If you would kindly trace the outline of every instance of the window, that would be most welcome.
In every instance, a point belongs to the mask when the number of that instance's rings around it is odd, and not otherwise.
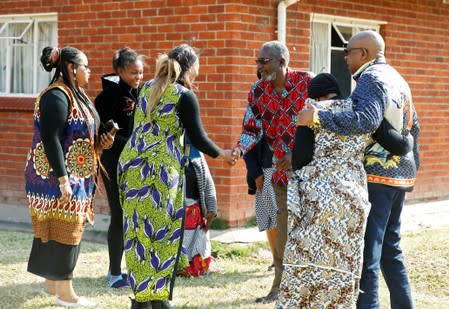
[[[352,19],[321,14],[312,14],[311,19],[311,41],[310,56],[311,62],[310,66],[312,71],[316,73],[325,72],[330,72],[337,78],[343,95],[347,97],[355,86],[345,63],[343,51],[352,35],[360,31],[369,30],[379,31],[380,26],[386,22],[368,20]]]
[[[45,46],[57,46],[57,14],[37,14],[35,15],[0,15],[0,94],[35,94],[47,86],[51,79],[51,73],[46,72],[41,66],[40,61],[40,53]]]

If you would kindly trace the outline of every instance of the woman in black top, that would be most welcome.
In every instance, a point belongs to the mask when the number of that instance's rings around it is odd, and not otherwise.
[[[126,275],[121,273],[121,264],[123,252],[123,213],[120,205],[119,194],[117,183],[117,169],[118,159],[121,152],[130,135],[130,121],[133,115],[135,105],[141,83],[143,76],[143,57],[130,48],[126,47],[115,52],[112,63],[115,73],[106,75],[102,77],[102,81],[103,91],[99,94],[95,100],[95,104],[101,119],[103,126],[107,121],[112,120],[118,124],[119,129],[115,137],[115,141],[111,148],[102,153],[101,160],[106,172],[101,171],[102,178],[106,190],[110,212],[110,223],[108,233],[109,269],[107,277],[109,286],[113,288],[124,288],[129,287]]]
[[[95,303],[77,295],[72,286],[73,272],[78,258],[81,240],[86,222],[93,223],[93,202],[95,194],[95,181],[97,170],[97,155],[103,148],[112,146],[113,136],[109,134],[98,134],[99,116],[84,89],[88,84],[90,73],[87,56],[81,51],[72,47],[57,48],[45,47],[42,52],[41,61],[45,70],[49,72],[56,69],[49,87],[43,90],[36,100],[34,115],[34,135],[25,170],[26,189],[34,235],[32,248],[28,264],[28,271],[46,279],[41,294],[56,296],[56,305],[71,307],[96,307]]]

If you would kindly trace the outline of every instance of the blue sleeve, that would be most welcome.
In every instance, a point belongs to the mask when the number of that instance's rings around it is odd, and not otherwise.
[[[387,100],[386,93],[382,84],[374,75],[366,73],[362,75],[357,84],[356,88],[350,97],[354,103],[353,111],[337,111],[327,110],[318,112],[320,123],[322,127],[336,133],[347,136],[374,132],[379,126],[383,118]]]

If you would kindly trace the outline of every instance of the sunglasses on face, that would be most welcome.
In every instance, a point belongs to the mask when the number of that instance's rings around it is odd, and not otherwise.
[[[267,64],[273,59],[271,58],[258,58],[255,60],[256,64],[263,65]]]

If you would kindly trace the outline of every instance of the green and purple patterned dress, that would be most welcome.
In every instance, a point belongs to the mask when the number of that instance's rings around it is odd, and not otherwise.
[[[124,217],[124,247],[126,262],[129,273],[129,281],[138,302],[145,302],[155,300],[166,300],[171,298],[177,268],[182,268],[188,264],[184,254],[180,254],[182,242],[184,211],[183,207],[184,191],[184,164],[183,147],[180,140],[185,130],[177,115],[177,108],[181,95],[188,90],[181,85],[175,84],[168,86],[151,115],[151,123],[146,115],[146,110],[152,89],[150,81],[145,84],[141,91],[135,113],[133,131],[120,156],[118,167],[118,180]]]

